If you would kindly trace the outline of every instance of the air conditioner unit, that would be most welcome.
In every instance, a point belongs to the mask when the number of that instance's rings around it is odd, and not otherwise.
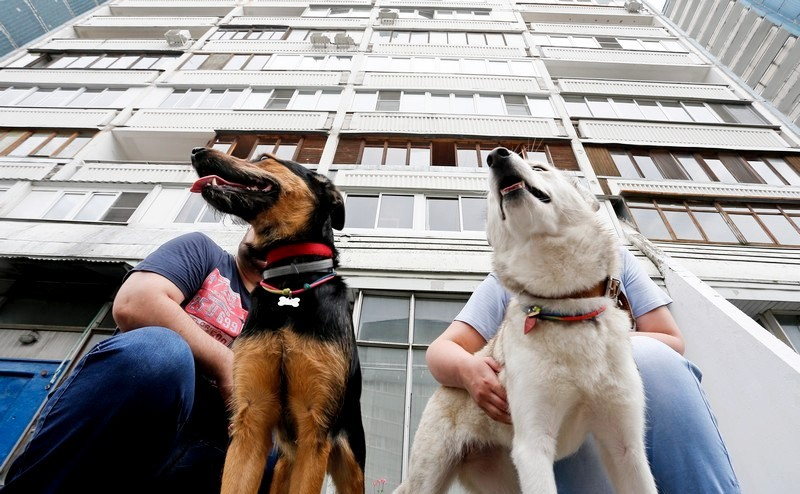
[[[187,30],[183,30],[173,29],[166,32],[164,36],[169,46],[177,47],[186,45],[186,44],[191,38],[191,33]]]
[[[624,6],[626,10],[630,13],[640,13],[642,6],[642,2],[639,0],[626,0]]]
[[[397,10],[384,8],[380,10],[378,14],[378,18],[381,24],[386,25],[390,25],[395,23],[399,16],[399,11]]]
[[[345,33],[337,33],[334,37],[334,43],[337,48],[344,49],[351,48],[355,46],[355,42],[354,42],[353,38]]]

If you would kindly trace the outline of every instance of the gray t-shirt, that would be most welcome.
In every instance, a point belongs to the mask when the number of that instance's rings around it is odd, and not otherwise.
[[[504,317],[506,308],[512,296],[502,285],[494,273],[490,273],[475,290],[466,304],[454,320],[465,322],[476,329],[487,341],[495,335]],[[621,277],[622,289],[629,301],[634,318],[646,313],[658,307],[666,305],[672,302],[671,298],[653,282],[632,254],[625,247],[620,247],[620,254],[622,262]]]

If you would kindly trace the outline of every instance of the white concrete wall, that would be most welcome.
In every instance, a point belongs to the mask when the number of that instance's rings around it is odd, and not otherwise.
[[[797,492],[800,485],[800,469],[795,466],[800,443],[800,424],[797,419],[800,408],[800,357],[701,280],[645,240],[631,238],[662,270],[667,290],[674,301],[671,309],[686,338],[686,357],[699,366],[703,373],[703,385],[727,445],[744,493],[788,494]]]

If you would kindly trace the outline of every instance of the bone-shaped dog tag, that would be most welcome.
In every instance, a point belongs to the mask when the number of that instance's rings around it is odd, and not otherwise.
[[[280,296],[277,306],[282,306],[289,305],[295,308],[299,306],[300,298]]]

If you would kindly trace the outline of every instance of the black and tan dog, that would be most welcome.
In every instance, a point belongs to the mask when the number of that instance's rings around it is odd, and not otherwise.
[[[334,185],[327,178],[293,162],[263,154],[251,163],[204,147],[192,150],[192,163],[201,178],[192,186],[212,207],[247,221],[255,232],[250,254],[267,262],[263,283],[253,291],[251,309],[240,336],[235,340],[232,438],[224,466],[222,492],[232,494],[257,492],[274,436],[281,451],[272,482],[271,493],[319,494],[327,468],[340,494],[363,493],[366,448],[360,409],[361,375],[345,283],[335,273],[337,253],[333,243],[333,230],[344,227],[344,203]]]

